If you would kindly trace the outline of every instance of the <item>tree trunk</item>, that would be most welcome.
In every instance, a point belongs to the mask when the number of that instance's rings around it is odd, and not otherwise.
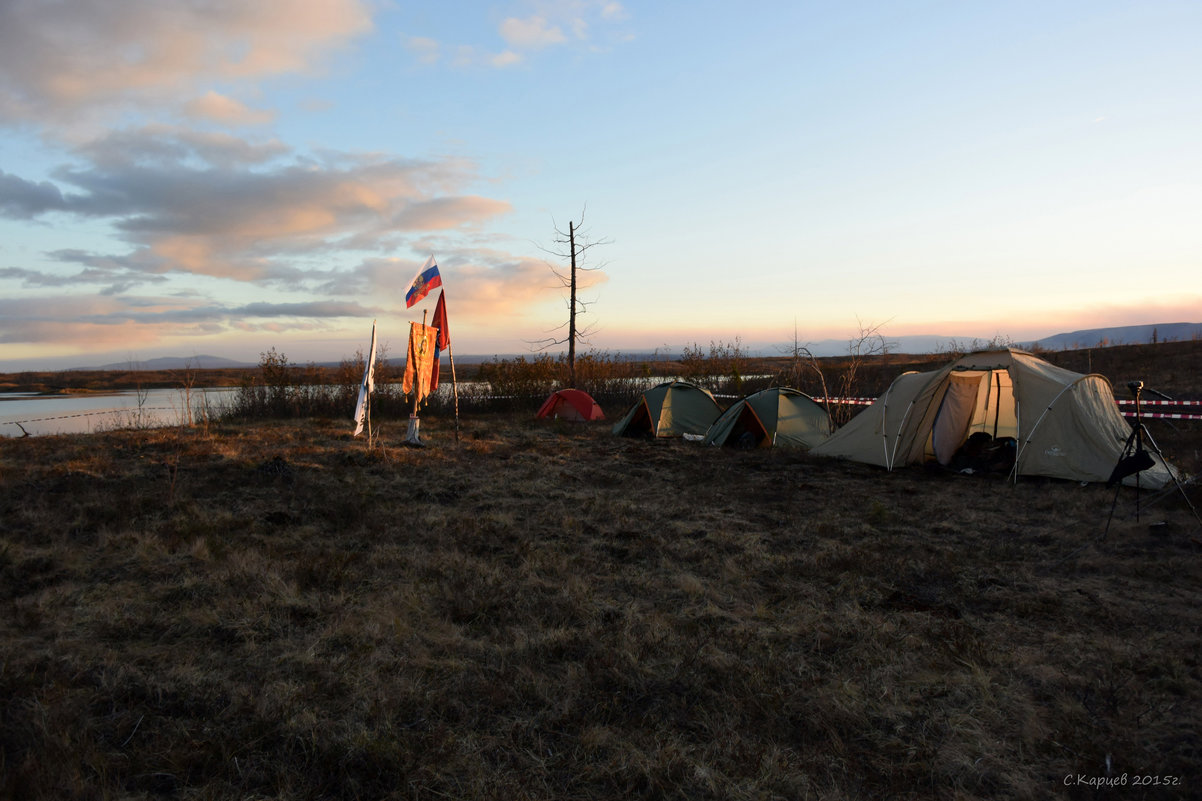
[[[570,284],[570,307],[568,343],[569,388],[576,388],[575,356],[576,338],[576,291],[577,287],[576,264],[576,251],[574,243],[574,224],[569,220],[569,240],[571,269]]]

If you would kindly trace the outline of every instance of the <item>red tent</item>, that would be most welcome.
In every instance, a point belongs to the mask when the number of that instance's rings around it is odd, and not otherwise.
[[[584,391],[573,389],[564,389],[553,392],[536,413],[536,417],[580,421],[604,420],[604,415],[600,407],[592,397]]]

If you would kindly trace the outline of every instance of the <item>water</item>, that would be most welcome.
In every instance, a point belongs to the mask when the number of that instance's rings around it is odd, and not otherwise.
[[[102,393],[43,395],[32,393],[0,393],[0,437],[70,433],[82,433],[128,427],[157,427],[188,423],[189,396],[181,389],[152,389],[148,390],[121,390]],[[203,416],[205,408],[212,417],[232,399],[238,388],[191,389],[190,397],[193,420]]]
[[[188,400],[183,389],[127,390],[78,394],[46,395],[31,393],[0,393],[0,438],[36,435],[82,433],[119,428],[147,428],[184,424],[188,422]],[[210,417],[215,417],[233,400],[238,387],[195,389],[191,391],[192,419],[201,419],[206,408]],[[643,390],[674,378],[662,376],[630,378],[635,388]],[[479,392],[486,384],[469,381],[458,383],[461,393]],[[443,381],[434,395],[449,402],[452,392],[450,381]],[[542,397],[530,400],[535,409]],[[718,395],[722,399],[734,399],[735,395]],[[352,416],[353,407],[345,412],[348,419]]]

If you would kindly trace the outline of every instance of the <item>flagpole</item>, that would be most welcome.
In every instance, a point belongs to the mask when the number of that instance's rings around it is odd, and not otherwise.
[[[366,445],[366,451],[370,453],[372,436],[371,417],[370,413],[371,407],[371,396],[375,393],[369,390],[365,402],[365,419],[367,432]],[[371,376],[370,384],[372,384],[374,390],[374,355],[375,333],[376,320],[373,320],[373,347],[370,351],[368,357],[367,374]]]
[[[420,370],[418,375],[415,375],[414,388],[414,394],[413,417],[416,418],[419,410],[420,394]],[[423,329],[423,340],[422,347],[424,352],[425,339],[424,341],[424,331],[426,324],[428,309],[424,309],[422,325]]]
[[[456,377],[453,356],[453,349],[449,340],[447,344],[448,356],[452,373],[452,379],[454,402],[455,428],[455,438],[457,444],[460,438],[459,431],[459,402]]]

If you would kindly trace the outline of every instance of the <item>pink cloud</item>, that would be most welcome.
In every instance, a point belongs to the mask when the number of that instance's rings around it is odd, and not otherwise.
[[[185,107],[185,111],[193,117],[230,125],[263,125],[271,122],[275,116],[274,112],[252,109],[238,101],[211,90],[189,102]]]
[[[177,0],[126,0],[117,4],[98,0],[76,0],[70,3],[9,2],[0,4],[0,119],[64,120],[124,104],[172,101],[195,87],[218,80],[255,78],[315,70],[330,51],[373,28],[367,4],[359,0],[280,0],[270,3],[190,3]]]

